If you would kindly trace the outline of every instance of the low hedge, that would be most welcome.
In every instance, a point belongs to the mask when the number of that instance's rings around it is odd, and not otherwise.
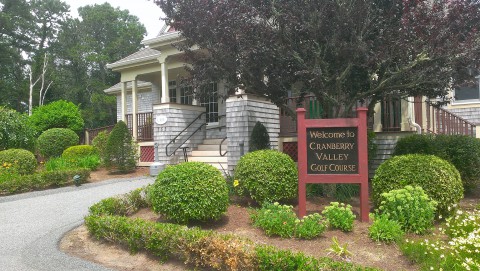
[[[364,268],[349,263],[335,261],[327,257],[319,258],[310,257],[301,253],[284,250],[271,246],[257,244],[247,239],[238,237],[232,234],[226,235],[200,229],[196,227],[190,228],[181,225],[168,223],[158,223],[137,218],[129,218],[124,216],[133,213],[143,206],[149,205],[147,189],[139,189],[122,196],[105,199],[90,208],[90,215],[85,218],[85,223],[89,232],[98,239],[102,239],[128,247],[131,252],[136,252],[142,250],[146,251],[158,257],[162,262],[172,258],[176,258],[194,266],[217,270],[332,270],[378,270],[373,268]]]
[[[73,177],[79,174],[81,183],[85,183],[88,179],[90,175],[90,170],[84,169],[77,169],[73,170],[62,170],[50,172],[46,171],[29,175],[10,175],[9,178],[0,178],[0,194],[13,194],[45,189],[51,187],[59,187],[73,184]]]
[[[266,245],[258,245],[247,239],[240,238],[234,235],[223,235],[197,228],[190,228],[176,224],[154,222],[120,216],[106,216],[90,215],[85,218],[86,225],[90,233],[97,238],[126,246],[133,252],[145,250],[160,258],[161,262],[173,258],[177,258],[188,264],[218,270],[326,270],[378,270],[373,268],[365,268],[344,262],[338,262],[326,257],[317,259],[298,252],[293,252]]]

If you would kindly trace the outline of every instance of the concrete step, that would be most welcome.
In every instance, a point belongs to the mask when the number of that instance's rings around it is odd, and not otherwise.
[[[215,157],[220,156],[219,150],[218,149],[216,150],[196,150],[192,151],[191,156],[196,157],[194,156],[199,157],[203,156],[206,157]],[[226,150],[226,147],[225,149],[222,149],[223,154]]]
[[[217,146],[221,143],[223,139],[221,138],[219,139],[205,139],[203,143],[203,145],[217,145]],[[222,143],[225,144],[225,146],[228,140],[226,140]]]
[[[218,156],[219,157],[206,157],[202,156],[202,157],[191,156],[187,159],[190,161],[193,161],[209,163],[227,163],[227,158],[226,156],[222,157]]]
[[[219,144],[214,145],[214,144],[207,145],[203,144],[201,144],[197,146],[197,150],[202,151],[216,151],[218,154],[219,150]],[[222,152],[225,152],[227,149],[227,144],[223,143],[225,144],[222,144]]]

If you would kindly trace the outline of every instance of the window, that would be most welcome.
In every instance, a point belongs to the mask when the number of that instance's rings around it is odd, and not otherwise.
[[[193,91],[193,87],[189,86],[185,87],[182,87],[180,90],[180,103],[183,104],[192,105],[193,99],[192,95]]]
[[[206,108],[206,122],[208,123],[217,122],[219,121],[218,112],[218,93],[217,95],[218,88],[217,83],[212,83],[207,86],[207,89],[211,95],[207,98],[202,102],[201,101],[201,106],[205,106]]]
[[[176,81],[169,81],[168,86],[169,84],[169,92],[170,102],[172,103],[176,103],[177,101],[177,96],[176,98],[177,93],[176,86]]]
[[[401,98],[394,96],[390,96],[383,100],[381,109],[382,113],[381,117],[382,127],[382,131],[386,132],[387,131],[401,131]]]
[[[465,87],[460,87],[456,88],[454,94],[454,98],[455,102],[474,101],[480,101],[480,91],[478,86],[463,86]]]

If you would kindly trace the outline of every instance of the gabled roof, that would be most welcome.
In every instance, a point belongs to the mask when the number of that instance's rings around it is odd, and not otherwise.
[[[104,90],[105,93],[110,94],[108,93],[113,93],[120,92],[121,90],[121,82],[120,82],[109,88]],[[137,88],[142,88],[151,87],[152,83],[144,81],[137,81]],[[132,89],[132,82],[130,81],[128,82],[127,83],[127,89]]]
[[[154,49],[148,48],[143,48],[138,51],[120,60],[110,64],[107,64],[107,68],[111,69],[125,65],[145,61],[151,60],[155,60],[161,55],[160,51]]]

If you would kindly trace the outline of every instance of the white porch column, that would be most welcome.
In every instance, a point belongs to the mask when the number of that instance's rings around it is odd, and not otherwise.
[[[168,82],[169,84],[168,77],[168,66],[166,61],[165,59],[162,63],[161,61],[161,72],[162,84],[161,82],[162,93],[161,102],[164,103],[168,103],[170,102],[169,91],[169,87]]]
[[[124,121],[126,123],[127,104],[126,99],[127,86],[127,82],[121,82],[121,115],[120,120]]]
[[[138,106],[137,105],[137,80],[133,80],[132,83],[132,136],[135,141],[137,137],[138,126],[137,121]]]

